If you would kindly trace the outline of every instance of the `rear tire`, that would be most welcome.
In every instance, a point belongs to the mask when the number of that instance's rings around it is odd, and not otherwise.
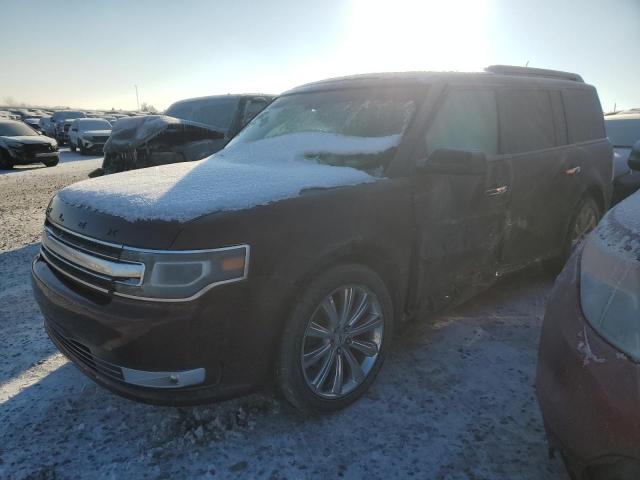
[[[568,259],[576,248],[580,246],[587,234],[591,232],[597,225],[602,215],[602,213],[595,199],[590,195],[584,195],[574,212],[563,246],[561,255],[544,261],[543,266],[550,274],[557,275],[562,269]]]
[[[282,394],[295,407],[304,413],[324,414],[334,412],[346,407],[362,396],[373,382],[382,365],[393,334],[393,311],[391,298],[384,283],[378,275],[368,268],[360,265],[351,264],[335,267],[321,274],[310,282],[301,295],[295,299],[295,304],[283,332],[277,365],[277,379]]]

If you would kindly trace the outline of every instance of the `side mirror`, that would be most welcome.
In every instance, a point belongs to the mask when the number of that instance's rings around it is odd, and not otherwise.
[[[640,171],[640,140],[634,144],[630,153],[628,161],[628,165],[632,170],[636,171]]]
[[[418,162],[417,167],[419,171],[426,173],[454,175],[485,175],[487,168],[487,160],[486,155],[482,152],[475,152],[452,149],[443,148],[434,151],[427,157]]]

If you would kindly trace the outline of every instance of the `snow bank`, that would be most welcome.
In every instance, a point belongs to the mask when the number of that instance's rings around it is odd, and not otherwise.
[[[231,145],[216,154],[197,162],[181,163],[126,172],[88,180],[67,187],[59,192],[60,199],[68,204],[121,217],[132,222],[139,220],[187,221],[212,212],[244,209],[298,196],[304,189],[327,188],[373,182],[377,178],[357,169],[319,164],[312,157],[322,154],[372,154],[385,151],[399,144],[400,135],[381,137],[353,137],[317,132],[305,132]]]

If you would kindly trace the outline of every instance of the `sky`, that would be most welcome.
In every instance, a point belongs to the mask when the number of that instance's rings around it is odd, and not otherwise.
[[[80,0],[0,0],[0,103],[12,102],[38,105],[104,109],[136,109],[136,84],[140,100],[161,109],[180,99],[215,94],[253,92],[278,93],[307,82],[348,74],[387,71],[430,70],[478,71],[491,64],[510,64],[577,72],[598,89],[604,111],[640,106],[640,0],[328,0],[316,1],[284,0],[103,0],[99,2]]]

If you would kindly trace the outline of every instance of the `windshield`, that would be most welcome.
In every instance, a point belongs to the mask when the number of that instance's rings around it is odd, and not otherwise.
[[[38,133],[30,127],[25,124],[16,122],[14,123],[0,123],[0,136],[37,136]]]
[[[110,123],[108,121],[100,119],[93,120],[78,120],[79,129],[83,131],[94,130],[109,130],[112,128]]]
[[[353,167],[375,175],[380,175],[394,155],[401,138],[415,111],[415,102],[406,96],[393,92],[378,92],[350,90],[293,94],[278,98],[233,139],[229,146],[237,146],[241,144],[280,137],[279,141],[286,149],[288,143],[299,145],[303,137],[308,142],[303,157],[328,165]]]
[[[221,132],[226,132],[231,127],[239,101],[238,97],[221,97],[219,98],[185,101],[174,104],[167,109],[166,115],[185,120],[201,123],[209,126]]]
[[[607,135],[614,147],[632,147],[636,142],[640,140],[640,119],[613,119],[604,121]]]

